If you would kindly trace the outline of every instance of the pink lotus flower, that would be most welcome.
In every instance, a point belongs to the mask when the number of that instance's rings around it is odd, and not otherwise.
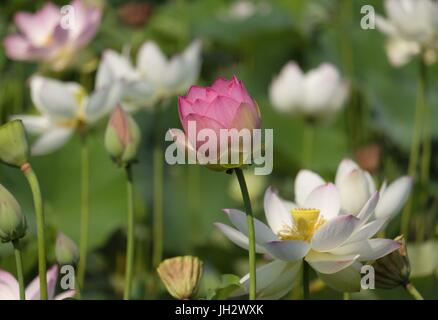
[[[185,97],[179,97],[179,115],[185,134],[178,130],[172,130],[173,137],[184,144],[184,148],[189,149],[189,151],[197,151],[202,144],[202,142],[197,141],[198,135],[201,130],[208,129],[216,134],[218,151],[223,151],[219,146],[226,145],[225,149],[229,149],[229,139],[221,139],[221,130],[237,129],[237,131],[247,128],[251,133],[253,129],[260,129],[261,122],[259,109],[256,103],[249,95],[242,81],[241,82],[235,76],[230,80],[220,78],[215,81],[211,87],[206,87],[192,86]],[[218,165],[208,166],[213,169],[222,170],[233,168],[241,166],[241,164],[235,164],[226,166]],[[195,127],[195,133],[191,134],[190,129],[191,125]],[[218,159],[224,154],[218,153]],[[241,146],[238,151],[242,153]]]
[[[8,272],[0,269],[0,300],[19,300],[19,286],[18,282],[14,276]],[[58,271],[58,266],[54,264],[47,272],[47,280],[48,296],[49,300],[61,300],[74,297],[75,293],[75,290],[67,290],[62,293],[55,296],[55,289],[57,281]],[[25,296],[26,300],[40,300],[39,278],[37,277],[25,288]]]
[[[15,23],[18,28],[20,33],[10,35],[4,39],[4,43],[8,57],[15,60],[36,61],[41,61],[50,65],[53,70],[63,70],[73,59],[78,50],[86,45],[95,34],[100,24],[102,12],[100,8],[94,7],[86,7],[81,0],[73,0],[65,12],[55,5],[49,2],[34,14],[26,12],[18,12],[14,18]]]

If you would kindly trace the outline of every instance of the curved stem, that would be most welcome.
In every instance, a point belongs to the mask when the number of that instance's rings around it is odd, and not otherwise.
[[[415,287],[413,284],[409,282],[404,286],[407,292],[416,300],[424,300],[423,296],[420,293]]]
[[[30,164],[28,163],[22,167],[22,171],[27,179],[29,184],[32,191],[34,203],[36,217],[37,231],[38,255],[38,264],[40,287],[40,294],[41,300],[47,300],[48,297],[47,292],[46,267],[46,255],[45,232],[45,225],[43,207],[43,202],[40,189],[39,183],[37,177]]]
[[[84,281],[86,269],[87,255],[88,242],[89,228],[89,151],[87,135],[86,133],[81,135],[81,211],[80,234],[79,252],[78,275],[78,283],[81,289],[85,288],[84,287]]]
[[[422,138],[422,130],[424,125],[427,107],[426,106],[426,67],[421,58],[419,72],[418,89],[415,113],[414,128],[409,160],[408,175],[412,177],[415,180],[417,174],[417,170],[419,162],[420,153]],[[401,224],[401,232],[407,239],[409,232],[409,228],[412,209],[413,205],[412,195],[406,204],[402,213]],[[424,166],[429,166],[427,158],[427,147],[426,149],[426,154],[422,160],[422,175],[426,175],[423,171]],[[427,177],[429,170],[427,169]]]
[[[249,246],[249,273],[250,277],[249,298],[251,300],[256,300],[256,270],[255,247],[255,235],[253,215],[249,194],[243,172],[240,168],[236,168],[235,171],[240,187],[245,208],[247,219],[248,230]]]
[[[20,300],[25,300],[25,287],[24,282],[23,267],[21,251],[19,240],[18,239],[13,241],[12,242],[14,249],[14,251],[16,263],[17,275],[19,286],[19,290]]]
[[[303,298],[304,300],[308,300],[310,299],[309,280],[309,273],[310,269],[308,263],[305,261],[303,261],[303,276],[302,274],[303,279],[302,283],[303,287]]]
[[[124,300],[129,300],[132,284],[133,267],[134,257],[134,243],[135,239],[134,234],[134,203],[133,188],[132,173],[131,166],[127,164],[126,168],[127,190],[128,228],[127,229],[127,246],[125,280],[124,296]]]

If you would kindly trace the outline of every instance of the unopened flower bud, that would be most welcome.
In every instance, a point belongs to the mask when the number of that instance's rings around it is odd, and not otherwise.
[[[57,262],[61,265],[76,265],[79,259],[78,249],[75,243],[69,238],[64,234],[60,232],[57,237],[56,242],[55,249],[55,253]]]
[[[14,120],[0,126],[0,161],[12,166],[20,167],[28,162],[29,152],[29,148],[26,133],[23,125],[21,120]]]
[[[176,257],[164,260],[158,267],[157,270],[160,278],[166,287],[167,291],[175,298],[181,300],[185,300],[191,298],[196,292],[203,270],[203,262],[196,257],[190,256],[184,256],[182,257]]]
[[[410,263],[407,255],[407,251],[404,236],[399,236],[394,240],[399,242],[401,246],[399,249],[375,261],[372,265],[375,271],[375,287],[383,289],[391,289],[408,283],[410,274]]]
[[[105,134],[105,146],[110,155],[120,164],[127,164],[135,160],[138,150],[141,135],[139,127],[133,118],[129,115],[119,106],[117,106],[112,113]]]
[[[17,240],[25,236],[26,229],[27,226],[25,216],[22,214],[20,206],[14,197],[7,189],[0,185],[0,240],[3,242],[8,242]]]

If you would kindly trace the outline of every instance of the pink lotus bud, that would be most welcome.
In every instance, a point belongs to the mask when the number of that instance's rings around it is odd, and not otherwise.
[[[252,133],[252,129],[259,129],[261,125],[260,113],[257,104],[249,95],[242,81],[241,82],[235,76],[230,80],[220,78],[215,81],[211,87],[206,87],[192,86],[186,96],[180,97],[178,102],[180,119],[188,141],[195,149],[199,148],[202,142],[196,140],[200,131],[204,129],[210,129],[216,133],[218,148],[218,157],[221,157],[219,146],[224,146],[230,150],[230,143],[229,138],[225,139],[221,139],[220,129],[237,129],[238,132],[245,128]],[[218,170],[225,170],[242,165],[226,166],[219,165],[208,167]],[[189,128],[195,126],[196,134],[191,134]],[[238,152],[242,153],[241,145]]]
[[[121,165],[125,165],[135,160],[137,154],[140,141],[140,131],[138,126],[134,119],[130,115],[126,114],[120,106],[117,106],[112,113],[111,117],[108,124],[105,136],[105,147],[112,157]]]

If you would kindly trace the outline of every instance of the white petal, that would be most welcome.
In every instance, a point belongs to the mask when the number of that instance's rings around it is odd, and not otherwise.
[[[418,55],[421,51],[421,47],[417,42],[411,41],[407,41],[403,39],[397,38],[393,38],[389,39],[386,45],[386,50],[389,60],[392,66],[399,67],[406,65],[414,56]]]
[[[74,131],[70,128],[54,128],[47,131],[40,136],[33,145],[32,148],[31,153],[36,156],[41,155],[47,154],[56,150],[63,146],[70,138]]]
[[[257,243],[262,245],[268,242],[273,241],[278,239],[276,235],[272,231],[272,230],[259,220],[253,217],[256,240]],[[245,213],[241,211],[234,209],[224,209],[224,211],[228,216],[233,225],[241,232],[248,237],[248,231],[247,218]]]
[[[80,105],[80,97],[85,95],[85,91],[79,84],[72,82],[63,82],[39,76],[32,76],[30,83],[32,100],[36,107],[41,113],[46,114],[54,118],[68,120],[74,118]]]
[[[340,292],[359,292],[361,288],[360,284],[361,278],[360,270],[361,266],[360,263],[355,263],[350,266],[344,269],[337,273],[329,274],[318,273],[319,278],[331,288]]]
[[[309,170],[300,170],[295,180],[295,201],[299,206],[303,206],[307,198],[313,190],[322,185],[326,182],[317,174]]]
[[[352,215],[343,215],[331,219],[320,227],[313,236],[312,241],[312,249],[319,251],[329,251],[343,244],[351,235],[359,224],[361,221]]]
[[[214,225],[231,241],[240,247],[244,249],[248,250],[249,246],[249,242],[248,237],[243,234],[239,231],[227,225],[220,223],[215,223]],[[262,247],[256,244],[256,252],[259,253],[266,253],[266,250]]]
[[[305,201],[304,206],[306,208],[310,208],[319,209],[321,215],[324,219],[329,220],[339,215],[340,207],[340,198],[339,193],[335,185],[329,183],[318,187],[312,191]]]
[[[185,70],[184,75],[184,80],[180,83],[177,92],[184,92],[192,85],[196,82],[199,76],[201,69],[201,63],[202,61],[201,56],[202,44],[201,40],[197,39],[197,40],[192,41],[192,43],[186,48],[182,54],[183,64]]]
[[[338,166],[335,180],[335,184],[338,186],[340,179],[344,177],[344,176],[348,174],[352,171],[356,169],[360,169],[360,168],[353,160],[349,159],[343,159]]]
[[[368,183],[367,179],[363,171],[359,169],[355,169],[341,179],[337,185],[339,190],[341,201],[341,206],[344,213],[356,215],[358,214],[370,197]]]
[[[338,100],[342,102],[343,99],[335,99],[335,94],[339,92],[338,88],[343,85],[342,80],[338,71],[334,65],[327,63],[323,63],[317,68],[310,71],[306,74],[304,82],[305,84],[305,90],[306,98],[304,106],[306,111],[314,114],[318,112],[324,112],[328,108],[332,107],[330,102]]]
[[[284,229],[284,226],[291,226],[292,224],[291,213],[288,211],[280,198],[272,188],[273,187],[268,187],[265,193],[264,200],[264,208],[267,221],[270,227],[276,235],[280,231]]]
[[[127,82],[122,85],[122,93],[121,102],[124,109],[129,112],[138,111],[136,110],[149,108],[155,105],[157,101],[157,92],[155,86],[148,80],[142,80],[140,81]]]
[[[142,45],[139,51],[137,58],[137,67],[147,79],[151,80],[155,84],[161,84],[163,81],[167,71],[167,60],[166,56],[162,53],[159,47],[153,41],[148,41]]]
[[[393,36],[397,34],[397,28],[388,20],[379,15],[376,15],[375,20],[377,29],[382,32],[389,36]]]
[[[348,267],[354,263],[359,256],[360,255],[347,255],[343,256],[339,255],[335,255],[328,253],[323,253],[312,251],[310,251],[305,258],[305,259],[317,272],[326,274],[330,274],[338,272]]]
[[[410,194],[412,187],[412,178],[407,176],[398,179],[387,187],[381,195],[380,201],[378,203],[375,212],[376,218],[385,218],[390,219],[394,217],[400,210],[403,206],[407,200]]]
[[[265,247],[269,254],[271,254],[274,258],[285,261],[297,261],[301,259],[306,255],[310,248],[310,244],[304,241],[292,240],[288,240],[284,241],[278,240],[280,241],[273,241],[265,244]]]
[[[257,289],[256,298],[261,299],[274,300],[279,299],[288,293],[296,284],[299,277],[299,273],[301,266],[301,262],[293,263],[289,263],[277,260],[276,260],[257,269],[256,274],[256,287]],[[248,293],[249,289],[249,274],[246,274],[240,281],[245,288],[244,292],[239,294]]]
[[[380,198],[378,192],[375,192],[371,197],[365,204],[361,210],[356,217],[360,220],[360,224],[362,225],[366,223],[372,215],[373,212],[377,205]]]
[[[378,232],[382,229],[385,224],[386,224],[387,220],[387,219],[382,218],[384,219],[377,219],[370,222],[361,227],[359,230],[355,231],[351,237],[347,240],[346,244],[356,242],[367,240],[371,238]]]
[[[331,251],[331,253],[340,255],[359,254],[360,256],[358,260],[362,261],[373,260],[380,258],[396,250],[400,247],[400,243],[396,241],[389,239],[371,239],[363,241],[352,243],[335,249]]]
[[[8,272],[1,270],[0,271],[0,300],[18,300],[19,298],[19,287],[18,282],[13,275]]]
[[[369,192],[370,194],[374,194],[376,191],[377,190],[376,185],[372,176],[371,175],[368,171],[364,171],[364,173],[368,183]]]
[[[304,99],[304,76],[299,66],[294,62],[290,62],[284,66],[280,73],[272,82],[269,91],[269,95],[271,103],[277,110],[290,113],[296,112],[302,104]]]
[[[76,291],[74,290],[67,290],[59,294],[54,297],[54,300],[63,300],[71,298],[74,298],[75,294],[76,296]]]
[[[122,84],[118,82],[114,82],[113,84],[97,90],[92,93],[89,98],[87,104],[85,108],[85,114],[87,123],[91,124],[97,121],[112,111],[120,101],[121,94]]]
[[[11,118],[12,120],[17,119],[21,120],[27,131],[32,134],[40,134],[47,130],[50,126],[50,121],[49,117],[45,116],[20,115],[16,115]]]
[[[58,273],[58,269],[57,265],[53,265],[49,270],[48,269],[46,274],[48,299],[51,300],[54,298],[54,295]],[[31,283],[26,287],[25,292],[26,300],[40,300],[40,283],[38,275],[37,277],[33,279]]]
[[[138,77],[129,59],[123,55],[118,53],[113,50],[106,50],[103,55],[102,59],[99,65],[96,77],[96,88],[99,89],[111,84],[112,82],[123,79],[126,80],[133,80],[138,78]]]

